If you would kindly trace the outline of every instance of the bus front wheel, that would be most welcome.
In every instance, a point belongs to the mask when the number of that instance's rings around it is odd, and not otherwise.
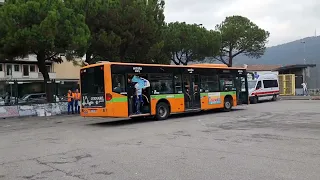
[[[170,114],[170,112],[169,105],[167,103],[163,102],[159,102],[156,107],[156,114],[155,118],[158,120],[163,120],[167,119]]]

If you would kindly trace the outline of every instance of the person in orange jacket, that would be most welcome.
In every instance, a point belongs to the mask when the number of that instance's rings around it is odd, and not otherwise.
[[[74,101],[75,99],[74,103],[75,113],[81,114],[80,113],[80,107],[81,95],[78,89],[77,88],[74,94]]]
[[[70,114],[70,108],[72,113],[73,115],[74,113],[74,108],[73,110],[74,100],[74,95],[71,90],[68,90],[67,98],[68,104],[68,114]]]

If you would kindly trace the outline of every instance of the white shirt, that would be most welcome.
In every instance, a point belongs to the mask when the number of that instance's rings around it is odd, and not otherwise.
[[[140,84],[136,83],[135,86],[137,94],[138,95],[142,95],[142,90],[139,85]]]

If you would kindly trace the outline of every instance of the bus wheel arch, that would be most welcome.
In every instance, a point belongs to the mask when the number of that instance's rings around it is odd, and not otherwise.
[[[164,99],[161,99],[157,102],[156,107],[156,113],[155,118],[158,120],[163,120],[167,119],[171,112],[171,108],[170,103],[168,100]]]
[[[224,111],[230,111],[232,109],[233,103],[233,97],[230,95],[226,95],[224,98]]]

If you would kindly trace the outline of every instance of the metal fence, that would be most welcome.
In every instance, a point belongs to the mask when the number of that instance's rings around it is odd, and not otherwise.
[[[280,95],[295,95],[295,75],[293,74],[285,74],[281,75],[278,75],[279,79],[279,85]]]

